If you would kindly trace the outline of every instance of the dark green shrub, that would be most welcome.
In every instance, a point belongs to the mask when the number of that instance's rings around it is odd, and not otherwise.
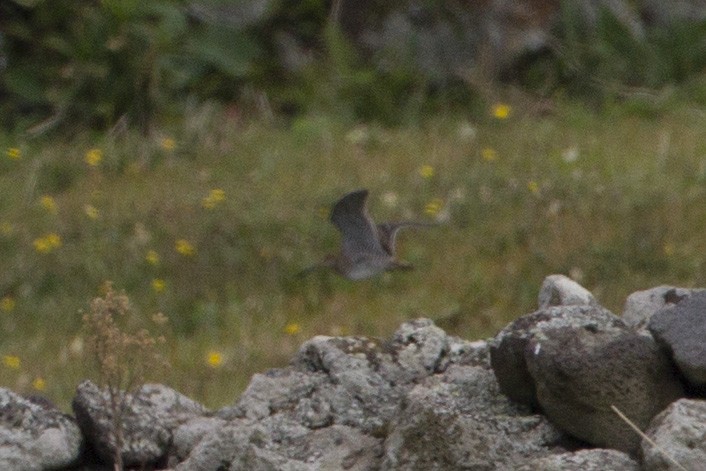
[[[610,97],[624,97],[645,89],[655,89],[683,82],[702,73],[706,67],[706,21],[681,20],[663,24],[654,24],[644,21],[637,25],[632,25],[625,19],[620,18],[606,7],[599,10],[595,23],[590,21],[576,2],[563,1],[556,42],[553,52],[558,81],[555,86],[568,88],[571,92],[580,96],[589,96],[600,101]]]
[[[131,0],[66,0],[44,1],[3,2],[0,7],[7,65],[1,84],[2,94],[8,98],[0,109],[4,125],[24,127],[41,120],[40,130],[61,124],[78,122],[102,128],[112,125],[124,115],[145,129],[158,112],[168,111],[173,99],[197,91],[202,97],[233,98],[237,82],[248,76],[257,48],[245,33],[223,23],[206,23],[192,18],[183,0],[153,0],[146,2]]]

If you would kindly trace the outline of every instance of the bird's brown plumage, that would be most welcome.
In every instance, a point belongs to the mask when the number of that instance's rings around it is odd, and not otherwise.
[[[327,256],[324,261],[304,271],[305,274],[316,268],[329,268],[346,278],[354,280],[364,279],[378,274],[387,270],[411,269],[413,265],[397,260],[395,254],[395,242],[398,231],[404,227],[419,226],[429,226],[433,224],[410,221],[390,222],[375,224],[367,211],[367,204],[368,190],[362,189],[347,194],[335,203],[331,213],[330,220],[341,234],[341,248],[338,254]]]

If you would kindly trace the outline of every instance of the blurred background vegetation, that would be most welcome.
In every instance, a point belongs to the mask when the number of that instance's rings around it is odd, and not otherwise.
[[[214,407],[232,402],[254,372],[285,364],[301,342],[316,334],[387,336],[405,319],[427,316],[453,334],[472,339],[490,336],[514,318],[534,309],[541,279],[552,273],[570,274],[618,314],[628,293],[660,284],[706,286],[706,138],[706,23],[697,16],[675,21],[644,14],[631,17],[606,7],[587,12],[583,1],[555,3],[538,47],[487,50],[475,12],[462,2],[363,2],[323,1],[15,0],[0,2],[0,329],[0,385],[24,392],[42,392],[65,407],[80,379],[94,374],[85,352],[82,312],[108,279],[130,296],[140,318],[132,320],[165,337],[170,369],[154,378]],[[399,253],[418,268],[354,284],[322,272],[301,280],[295,274],[338,246],[337,234],[327,220],[330,206],[342,194],[362,186],[371,189],[371,211],[378,220],[414,217],[442,222],[438,228],[403,233]]]

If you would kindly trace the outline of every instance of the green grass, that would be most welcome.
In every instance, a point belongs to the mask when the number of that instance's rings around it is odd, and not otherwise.
[[[659,113],[630,113],[625,105],[596,113],[560,101],[551,115],[535,115],[528,104],[514,103],[510,119],[498,120],[489,115],[473,122],[442,117],[417,127],[395,129],[347,125],[327,116],[309,116],[288,125],[240,122],[209,106],[147,138],[131,132],[117,136],[80,133],[74,137],[30,140],[0,134],[0,299],[1,356],[19,356],[19,369],[0,363],[0,386],[32,394],[37,376],[45,381],[43,393],[66,408],[80,379],[95,376],[95,369],[82,344],[81,314],[106,279],[125,290],[151,330],[168,338],[165,349],[172,368],[155,378],[212,407],[233,403],[254,372],[285,365],[301,342],[317,334],[387,336],[404,320],[426,315],[453,334],[472,339],[489,337],[509,321],[535,308],[538,288],[546,274],[570,273],[618,314],[628,293],[660,284],[704,286],[706,263],[706,113],[680,104]],[[378,220],[414,217],[445,221],[440,227],[402,233],[399,246],[400,255],[418,269],[353,284],[322,272],[300,280],[295,274],[337,246],[338,235],[326,219],[331,204],[344,193],[362,186],[371,189],[371,212]],[[44,254],[36,251],[35,240],[49,234],[59,235],[61,245]],[[201,205],[212,189],[223,189],[226,199],[209,210]],[[103,159],[93,168],[83,160],[87,150],[101,149]],[[196,249],[193,255],[178,254],[174,244],[184,238]],[[159,311],[170,317],[166,326],[151,325],[150,317]],[[208,352],[220,353],[223,361],[217,368],[207,365]],[[55,199],[55,213],[40,205],[43,194]],[[12,161],[4,154],[7,148],[21,148],[21,159]],[[440,212],[425,214],[429,202],[442,201]],[[157,265],[145,260],[150,249],[160,255]],[[164,149],[162,137],[174,139],[176,148]],[[432,166],[433,176],[419,175],[422,165]],[[154,279],[164,280],[164,291],[154,292]],[[496,152],[494,161],[482,158],[487,147]]]

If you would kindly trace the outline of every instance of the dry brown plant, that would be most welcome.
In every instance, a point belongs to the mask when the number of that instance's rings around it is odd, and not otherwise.
[[[96,363],[99,385],[105,392],[105,407],[112,420],[112,424],[114,452],[114,467],[116,471],[123,470],[122,450],[126,439],[125,416],[130,406],[131,401],[135,399],[137,390],[145,381],[147,373],[166,366],[166,361],[157,347],[165,342],[164,337],[151,335],[149,331],[143,328],[131,330],[129,326],[137,320],[126,293],[114,291],[111,281],[104,284],[104,296],[95,298],[91,301],[89,312],[84,314],[83,321],[87,336],[88,349]],[[161,319],[166,317],[160,313]]]

